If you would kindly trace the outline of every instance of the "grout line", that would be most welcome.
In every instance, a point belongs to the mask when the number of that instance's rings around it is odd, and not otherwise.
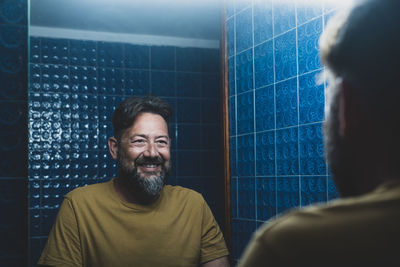
[[[299,207],[301,207],[302,200],[301,189],[302,184],[301,181],[301,175],[300,177],[301,172],[300,167],[301,169],[300,159],[301,155],[300,154],[300,106],[299,85],[299,72],[298,51],[298,21],[297,6],[297,2],[295,2],[295,16],[296,28],[295,26],[296,34],[296,79],[297,107],[297,120],[298,118],[297,127],[297,132],[298,160],[298,165],[299,181],[298,179],[299,190],[298,195],[299,193]]]
[[[252,76],[253,81],[252,85],[253,99],[253,139],[254,148],[253,150],[254,156],[254,165],[253,163],[254,169],[254,199],[255,207],[254,205],[255,215],[255,219],[259,218],[258,217],[257,207],[258,203],[257,198],[257,182],[255,176],[256,178],[257,170],[257,147],[256,136],[257,138],[256,131],[256,108],[255,87],[255,64],[254,57],[255,59],[254,48],[254,5],[253,0],[251,5],[252,11],[252,58],[253,78]]]
[[[274,81],[273,85],[274,91],[274,151],[275,156],[274,154],[275,160],[274,158],[275,168],[275,213],[274,218],[275,216],[275,219],[278,214],[278,186],[277,165],[277,130],[276,109],[276,73],[275,52],[275,42],[276,38],[275,34],[275,30],[274,19],[275,21],[274,12],[274,6],[272,2],[272,33],[273,51],[272,56],[273,54],[273,69]]]
[[[236,173],[238,178],[236,180],[236,204],[235,202],[236,208],[236,215],[238,218],[239,212],[239,194],[238,190],[239,188],[238,161],[238,143],[237,130],[238,126],[237,111],[238,104],[237,91],[237,87],[236,66],[237,62],[236,47],[236,15],[235,13],[233,18],[234,32],[234,37],[233,35],[234,41],[234,71],[234,85],[235,111],[234,109],[235,115],[235,130],[234,128],[235,134],[235,165]]]

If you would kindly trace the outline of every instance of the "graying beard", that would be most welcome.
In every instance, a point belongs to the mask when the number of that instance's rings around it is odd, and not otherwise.
[[[162,171],[159,176],[156,175],[146,178],[141,177],[137,172],[137,181],[138,185],[142,190],[143,193],[152,198],[159,196],[162,189],[164,185],[164,181],[165,175],[163,171]]]

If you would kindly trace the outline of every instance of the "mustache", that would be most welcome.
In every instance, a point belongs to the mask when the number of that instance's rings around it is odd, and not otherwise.
[[[160,165],[165,163],[165,160],[161,157],[149,157],[141,156],[135,160],[135,163],[138,165],[147,165],[147,164],[151,165],[155,164],[156,165]]]

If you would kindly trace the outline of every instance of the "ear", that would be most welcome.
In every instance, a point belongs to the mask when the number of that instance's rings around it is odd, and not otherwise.
[[[349,82],[345,80],[340,82],[339,89],[340,90],[339,95],[339,133],[341,137],[345,137],[349,135],[352,131],[357,128],[361,118],[360,115],[361,115],[360,104],[356,94],[358,90]]]
[[[115,137],[111,137],[108,139],[108,143],[109,151],[111,155],[114,160],[117,160],[118,156],[118,143],[116,138]]]

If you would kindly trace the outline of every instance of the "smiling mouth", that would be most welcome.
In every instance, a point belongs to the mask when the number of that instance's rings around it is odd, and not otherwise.
[[[161,165],[159,164],[146,164],[138,166],[145,172],[153,172],[159,169]]]

